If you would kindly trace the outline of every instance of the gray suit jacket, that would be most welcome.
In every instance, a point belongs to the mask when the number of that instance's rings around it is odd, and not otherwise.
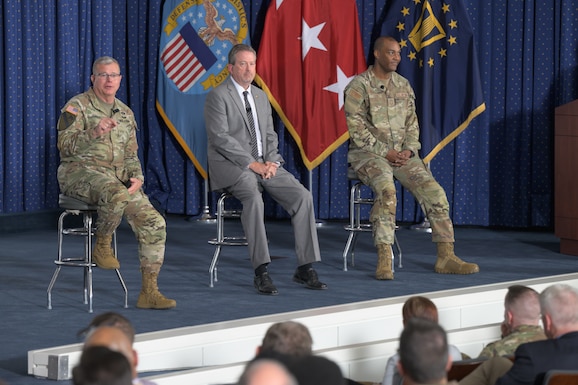
[[[255,160],[251,154],[251,140],[244,102],[240,97],[230,77],[209,93],[205,103],[204,115],[208,139],[208,159],[210,183],[213,190],[223,189],[234,184],[249,164]],[[263,148],[263,159],[267,161],[284,163],[283,159],[278,151],[278,138],[273,126],[271,107],[266,95],[261,89],[251,85],[251,91],[254,99]]]

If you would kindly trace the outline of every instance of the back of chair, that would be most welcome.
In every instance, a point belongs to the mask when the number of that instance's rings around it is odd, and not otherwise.
[[[540,384],[547,385],[578,385],[578,369],[576,370],[551,370],[546,373],[543,382]]]

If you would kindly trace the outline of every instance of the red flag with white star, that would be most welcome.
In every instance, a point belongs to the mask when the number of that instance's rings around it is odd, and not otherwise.
[[[309,169],[315,168],[338,147],[348,140],[348,132],[343,111],[343,90],[352,78],[366,69],[366,65],[359,26],[357,7],[354,0],[271,0],[267,14],[257,57],[257,82],[268,95],[271,103],[292,135],[299,147],[305,166]]]

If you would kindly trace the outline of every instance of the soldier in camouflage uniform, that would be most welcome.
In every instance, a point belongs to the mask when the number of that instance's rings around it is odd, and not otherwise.
[[[449,206],[445,192],[433,177],[418,155],[420,149],[418,120],[415,111],[415,94],[408,81],[395,72],[400,61],[400,47],[396,40],[390,37],[379,37],[374,44],[375,64],[351,81],[345,91],[345,112],[350,137],[348,161],[362,182],[372,188],[374,195],[374,202],[370,215],[378,258],[376,279],[393,280],[391,246],[394,240],[396,204],[396,193],[394,178],[413,194],[423,207],[432,227],[432,239],[437,245],[437,259],[434,270],[438,273],[451,274],[471,274],[479,271],[478,265],[464,262],[455,255],[453,250],[454,240],[453,226],[449,214]]]
[[[513,356],[516,349],[520,344],[540,340],[546,339],[546,335],[539,323],[541,314],[539,298],[539,294],[531,288],[520,285],[509,286],[504,303],[505,310],[504,315],[504,320],[501,326],[502,332],[502,339],[491,343],[485,346],[478,358],[488,358],[496,356]]]
[[[58,180],[62,193],[97,206],[96,238],[93,259],[97,266],[106,269],[119,269],[119,263],[111,248],[112,235],[121,222],[124,215],[134,232],[139,244],[138,248],[142,275],[142,287],[137,303],[138,308],[166,309],[176,307],[176,301],[166,298],[158,291],[157,278],[164,259],[166,235],[166,224],[164,218],[152,205],[142,189],[144,178],[140,162],[137,155],[136,123],[133,111],[115,96],[122,78],[118,61],[109,57],[101,57],[94,62],[91,75],[92,87],[86,92],[74,97],[63,107],[58,124],[58,145],[61,161],[58,171]]]

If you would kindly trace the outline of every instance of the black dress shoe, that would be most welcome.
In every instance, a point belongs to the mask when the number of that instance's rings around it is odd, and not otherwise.
[[[260,275],[254,277],[254,285],[260,294],[269,295],[278,295],[278,290],[274,285],[271,278],[268,273],[269,272],[265,272]]]
[[[327,289],[327,285],[319,281],[317,273],[312,267],[305,272],[301,272],[298,268],[293,277],[293,281],[297,283],[306,285],[307,288],[317,290],[322,290]]]

